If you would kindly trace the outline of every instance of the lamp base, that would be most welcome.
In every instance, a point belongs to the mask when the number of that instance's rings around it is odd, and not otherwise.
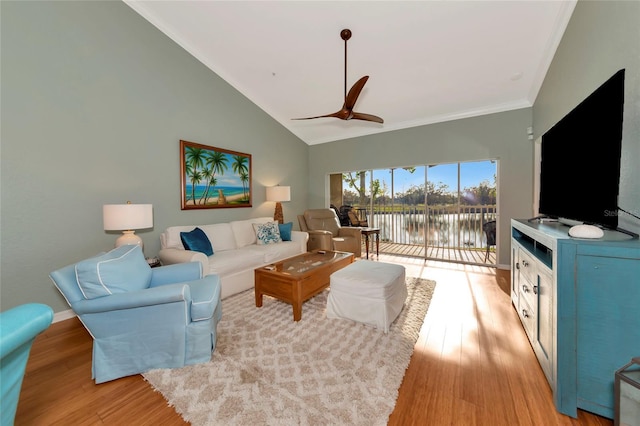
[[[275,210],[274,215],[274,220],[279,222],[279,224],[283,224],[284,222],[283,214],[282,205],[280,202],[276,202]]]
[[[119,247],[123,245],[138,245],[143,249],[143,244],[142,240],[139,236],[135,235],[135,231],[131,230],[125,230],[122,235],[116,240],[115,247]]]

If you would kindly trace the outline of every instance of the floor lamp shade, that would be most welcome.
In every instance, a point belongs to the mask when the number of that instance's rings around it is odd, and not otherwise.
[[[103,206],[103,226],[105,231],[123,231],[123,235],[116,240],[116,247],[123,245],[138,245],[142,246],[142,239],[133,232],[138,229],[153,228],[153,209],[151,204],[134,204],[128,203],[126,204],[111,204]]]
[[[281,202],[285,202],[290,201],[290,186],[275,186],[273,187],[266,187],[266,200],[269,201],[276,202],[276,205],[274,215],[274,220],[278,221],[282,225],[284,221]]]

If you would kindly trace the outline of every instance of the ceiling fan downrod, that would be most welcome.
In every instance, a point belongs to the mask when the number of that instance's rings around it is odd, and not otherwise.
[[[344,97],[346,101],[347,93],[347,41],[351,38],[352,34],[351,30],[347,29],[343,29],[340,34],[341,37],[344,41],[344,65],[345,63],[344,70]]]
[[[362,76],[347,93],[347,41],[351,38],[352,34],[351,30],[347,29],[343,29],[340,33],[341,38],[343,39],[345,44],[344,52],[344,103],[342,107],[339,111],[329,114],[317,116],[301,118],[295,118],[292,120],[306,120],[320,118],[337,118],[343,120],[349,120],[353,119],[381,123],[381,124],[385,121],[377,116],[370,114],[360,113],[353,110],[356,102],[369,77],[370,76]]]

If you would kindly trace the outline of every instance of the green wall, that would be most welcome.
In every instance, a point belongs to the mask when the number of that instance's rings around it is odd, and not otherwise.
[[[265,202],[265,187],[281,183],[292,187],[292,202],[283,203],[285,218],[296,223],[295,214],[306,207],[308,146],[284,128],[121,1],[21,2],[1,1],[1,214],[0,257],[1,310],[30,301],[49,304],[57,313],[69,307],[48,278],[50,271],[113,247],[117,234],[102,230],[102,204],[126,202],[151,203],[154,207],[154,229],[140,232],[147,256],[155,256],[159,249],[159,234],[169,225],[225,222],[237,218],[273,215],[274,203]],[[179,149],[180,139],[252,154],[253,208],[180,211]]]
[[[579,1],[566,30],[533,108],[534,132],[537,137],[543,134],[618,70],[625,68],[625,97],[619,206],[640,217],[640,1]],[[640,234],[640,220],[622,213],[619,218],[619,226]],[[585,141],[585,149],[607,149],[594,141]],[[588,126],[594,123],[583,123]]]

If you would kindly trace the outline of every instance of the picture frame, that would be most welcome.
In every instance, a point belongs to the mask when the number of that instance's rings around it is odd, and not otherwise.
[[[252,207],[252,160],[251,155],[221,148],[209,146],[184,140],[180,141],[181,210]]]

